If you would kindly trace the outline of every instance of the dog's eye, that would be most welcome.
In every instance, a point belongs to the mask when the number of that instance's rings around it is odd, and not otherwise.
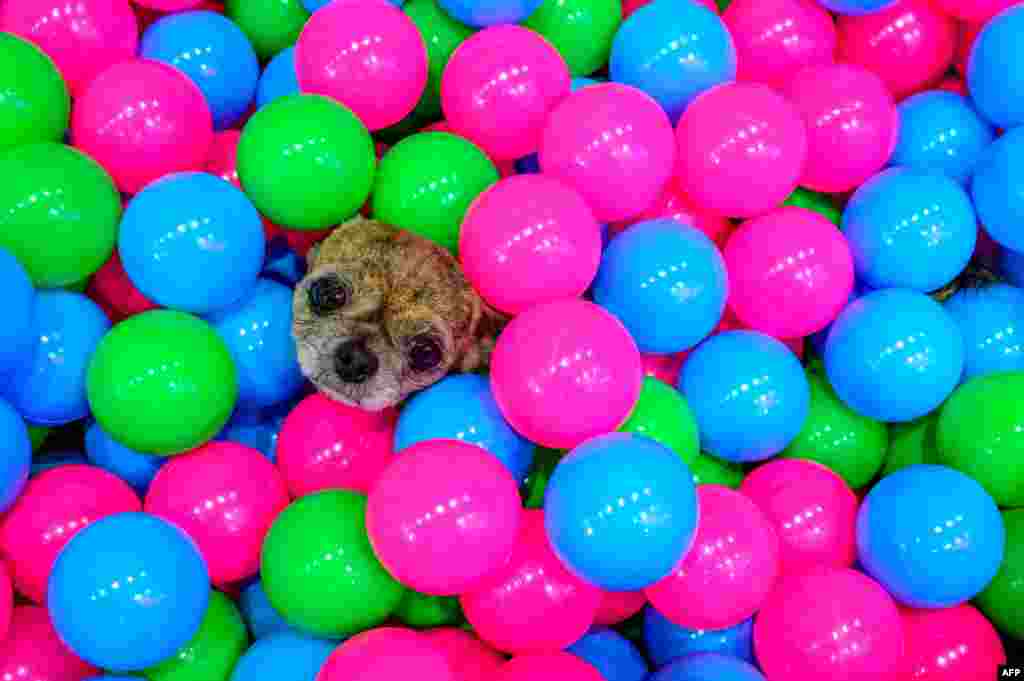
[[[410,365],[413,370],[419,372],[429,371],[435,368],[442,363],[443,355],[442,348],[435,338],[425,335],[421,335],[412,339],[409,348],[409,353]]]
[[[307,289],[308,303],[313,313],[319,316],[338,310],[347,304],[349,296],[347,289],[338,277],[334,275],[326,275],[312,282]]]

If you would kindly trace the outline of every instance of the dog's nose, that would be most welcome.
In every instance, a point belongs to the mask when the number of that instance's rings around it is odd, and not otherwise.
[[[364,341],[358,339],[345,342],[335,350],[335,369],[339,377],[346,383],[359,384],[364,383],[376,373],[379,367],[379,359],[366,346]]]

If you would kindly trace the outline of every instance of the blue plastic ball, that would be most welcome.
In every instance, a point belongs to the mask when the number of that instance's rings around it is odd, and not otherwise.
[[[602,675],[606,681],[644,681],[649,671],[648,666],[640,652],[632,643],[620,634],[609,628],[597,627],[590,630],[586,635],[565,650],[594,666]]]
[[[157,472],[169,459],[161,456],[143,453],[130,449],[117,442],[100,427],[98,423],[93,423],[85,433],[85,452],[89,462],[121,478],[143,497]]]
[[[660,669],[649,677],[647,681],[766,681],[765,676],[753,665],[737,658],[711,653],[700,653],[681,658]]]
[[[1024,126],[1008,131],[991,144],[976,165],[971,184],[971,194],[978,217],[990,237],[1005,248],[1024,252],[1024,203],[1021,199],[1024,194]]]
[[[676,625],[650,605],[644,608],[643,637],[648,655],[656,667],[661,667],[678,658],[697,653],[711,652],[738,658],[747,662],[754,662],[753,645],[753,619],[748,619],[732,627],[718,630],[690,629]]]
[[[54,451],[41,454],[33,458],[30,471],[30,478],[34,477],[46,471],[56,468],[69,465],[88,465],[89,461],[83,453],[75,451]]]
[[[820,356],[824,355],[826,340],[834,322],[833,321],[820,331],[813,334],[810,339],[814,351]],[[860,282],[855,280],[854,287],[848,299],[847,305],[874,290],[876,290]]]
[[[959,327],[964,339],[964,381],[986,374],[1007,371],[1024,371],[1024,290],[1002,283],[983,287],[962,289],[945,301],[944,306]]]
[[[728,278],[724,261],[715,244],[700,230],[670,218],[642,221],[614,236],[605,250],[592,288],[593,300],[617,317],[625,326],[643,353],[670,354],[692,348],[713,330],[722,317],[728,293]]]
[[[967,86],[972,99],[981,114],[997,127],[1008,129],[1024,122],[1024,65],[1020,58],[1020,46],[1024,41],[1024,7],[1016,6],[998,14],[987,22],[976,38],[968,58],[966,76]]]
[[[694,411],[700,435],[702,449],[712,455],[733,462],[757,461],[769,458],[781,451],[798,435],[809,412],[810,391],[804,371],[796,356],[781,342],[761,333],[749,331],[731,331],[714,335],[695,350],[684,365],[678,383],[678,388]]]
[[[1024,254],[1006,248],[1000,249],[999,262],[999,269],[1000,273],[1006,281],[1012,285],[1019,287],[1024,288]]]
[[[866,295],[848,306],[836,319],[827,339],[824,360],[827,376],[840,399],[856,412],[875,420],[889,422],[911,421],[929,413],[946,399],[961,379],[964,361],[963,340],[957,325],[941,305],[925,294],[905,289],[883,289]]]
[[[594,438],[576,447],[557,464],[546,488],[544,502],[546,532],[554,550],[566,567],[587,582],[611,591],[634,591],[642,589],[664,578],[682,558],[694,536],[698,514],[696,492],[689,468],[673,450],[647,437],[628,433],[613,433]]]
[[[852,15],[863,15],[875,13],[883,10],[895,5],[898,0],[818,0],[820,4],[829,10],[839,14]]]
[[[570,91],[575,92],[585,87],[601,84],[607,82],[605,79],[597,79],[589,77],[579,76],[571,78],[570,85]]]
[[[283,284],[292,290],[298,282],[305,276],[307,269],[306,261],[287,245],[286,241],[282,238],[275,238],[268,245],[266,258],[261,275],[266,278]]]
[[[337,646],[335,642],[314,638],[297,633],[285,632],[257,640],[238,660],[228,681],[264,681],[270,679],[274,681],[313,681],[329,656]]]
[[[438,5],[449,15],[457,21],[475,28],[482,28],[495,25],[519,23],[527,18],[541,6],[543,0],[438,0]]]
[[[0,373],[15,369],[30,360],[32,348],[32,314],[35,298],[35,290],[28,274],[16,258],[4,249],[0,249],[0,290],[4,290],[4,320],[0,327]]]
[[[223,179],[207,173],[185,172],[167,176],[147,186],[129,202],[121,220],[118,249],[127,275],[143,295],[163,306],[199,315],[205,315],[232,305],[253,290],[264,260],[265,240],[261,218],[245,194]]]
[[[945,608],[960,604],[976,596],[995,576],[1003,559],[1005,544],[1005,527],[996,503],[980,484],[963,473],[944,466],[917,463],[881,479],[866,496],[857,514],[856,539],[860,563],[899,603],[915,608]]]
[[[534,445],[515,431],[503,417],[493,396],[488,378],[475,374],[460,374],[449,376],[413,396],[399,414],[394,439],[396,453],[421,441],[436,439],[457,439],[482,447],[499,459],[516,481],[523,482],[533,462]]]
[[[254,49],[242,29],[223,14],[209,11],[188,11],[163,17],[152,24],[143,34],[139,48],[139,56],[170,64],[185,73],[201,90],[210,109],[215,130],[225,130],[235,125],[247,111],[254,99],[260,74],[259,62]]]
[[[100,519],[79,531],[58,555],[49,579],[47,601],[53,625],[63,642],[80,657],[95,666],[117,672],[142,670],[161,662],[178,652],[198,631],[210,597],[210,584],[206,565],[193,541],[180,530],[166,521],[145,513],[122,513]]]
[[[271,605],[259,579],[255,579],[242,589],[239,599],[239,609],[254,639],[258,640],[283,633],[298,633],[287,622],[281,614]]]
[[[979,115],[967,98],[955,93],[943,91],[930,91],[914,95],[902,101],[897,107],[900,118],[900,126],[898,143],[889,161],[890,165],[941,173],[963,184],[968,182],[981,155],[994,138],[994,128]]]
[[[218,440],[233,442],[247,446],[261,452],[271,463],[276,463],[276,447],[284,417],[272,418],[255,423],[250,423],[230,421],[216,438]]]
[[[259,79],[256,92],[256,105],[258,109],[281,97],[300,93],[295,63],[295,47],[291,46],[282,50],[268,63]]]
[[[737,71],[737,53],[732,39],[721,18],[709,9],[695,1],[657,0],[636,10],[622,23],[613,40],[609,61],[609,72],[612,81],[634,86],[654,98],[668,114],[674,125],[688,104],[699,94],[715,86],[735,79]]]
[[[58,289],[41,291],[36,295],[33,316],[31,358],[5,380],[2,393],[29,423],[50,426],[62,425],[85,417],[89,412],[86,390],[86,369],[96,347],[111,325],[102,310],[86,296]]]
[[[24,487],[29,475],[32,457],[32,446],[27,427],[23,419],[8,402],[0,399],[0,442],[4,442],[4,454],[0,458],[0,513],[6,511],[14,502]]]
[[[943,287],[961,273],[972,256],[977,239],[977,219],[969,197],[959,183],[943,174],[907,168],[892,168],[878,174],[861,186],[849,201],[842,215],[842,230],[850,246],[857,278],[873,288],[901,287],[928,293]]]

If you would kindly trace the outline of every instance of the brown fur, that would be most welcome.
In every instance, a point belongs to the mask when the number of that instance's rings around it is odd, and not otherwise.
[[[390,225],[358,217],[337,227],[320,245],[310,252],[308,274],[294,290],[293,330],[302,369],[320,391],[342,402],[374,411],[397,404],[411,393],[434,383],[452,370],[473,371],[484,367],[503,319],[486,305],[464,277],[457,261],[444,249],[433,242]],[[361,385],[342,382],[334,368],[334,352],[344,341],[362,339],[381,364],[375,376]],[[342,309],[319,317],[311,311],[308,296],[309,284],[326,274],[337,274],[348,287],[349,301]],[[418,373],[410,368],[407,355],[410,339],[428,334],[442,345],[443,361],[433,370]]]

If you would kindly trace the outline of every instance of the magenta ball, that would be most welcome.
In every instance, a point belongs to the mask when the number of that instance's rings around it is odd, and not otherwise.
[[[272,522],[289,503],[289,495],[283,479],[274,465],[259,451],[237,443],[217,441],[209,443],[188,453],[176,456],[160,468],[147,491],[144,510],[176,525],[193,539],[207,564],[211,581],[216,584],[235,582],[255,575],[259,569],[261,547]]]
[[[522,527],[509,560],[469,591],[460,596],[460,603],[469,623],[480,637],[496,649],[513,654],[554,652],[562,650],[582,637],[592,625],[601,599],[601,591],[570,573],[556,556],[545,534],[543,510],[528,510],[523,513]]]
[[[441,103],[445,118],[456,133],[470,139],[495,160],[516,159],[537,151],[545,121],[551,111],[570,91],[570,73],[565,61],[554,47],[542,36],[526,28],[514,25],[498,25],[478,32],[459,45],[451,56],[443,72],[441,83]]]
[[[473,587],[479,580],[499,567],[508,559],[517,539],[522,517],[522,509],[517,484],[502,462],[481,447],[460,440],[425,440],[404,449],[377,481],[369,494],[366,519],[368,534],[376,556],[395,579],[418,592],[433,595],[457,595]]]
[[[203,169],[214,135],[211,113],[202,92],[183,72],[161,62],[141,59],[133,59],[114,64],[95,77],[76,101],[72,111],[71,134],[73,144],[99,163],[111,174],[121,192],[133,194],[150,182],[169,173]]]
[[[624,84],[610,83],[585,87],[568,96],[548,117],[541,140],[539,162],[542,171],[573,186],[591,206],[599,222],[611,222],[634,216],[652,204],[665,187],[673,172],[676,156],[673,130],[667,114],[653,98],[636,88]]]
[[[854,284],[854,264],[847,240],[835,225],[817,212],[797,207],[781,207],[744,223],[730,236],[723,253],[729,276],[730,306],[738,318],[750,328],[778,338],[798,338],[820,331],[836,317],[846,304]]]
[[[493,677],[493,681],[605,681],[605,677],[593,666],[575,655],[565,652],[554,652],[549,654],[527,655],[516,657],[504,664]]]
[[[414,109],[427,83],[428,62],[426,48],[416,25],[406,14],[386,0],[347,0],[330,3],[314,13],[304,26],[295,47],[295,67],[301,91],[333,98],[351,110],[371,131],[385,128],[398,122]]]
[[[533,307],[511,321],[498,338],[491,360],[491,378],[494,395],[500,410],[513,428],[529,440],[547,447],[569,449],[592,437],[614,431],[627,419],[639,396],[643,376],[642,361],[637,346],[621,322],[598,305],[579,299],[566,299]]]
[[[502,312],[515,315],[537,304],[583,295],[594,279],[600,262],[602,246],[601,230],[590,208],[577,191],[556,179],[541,174],[525,174],[503,179],[476,198],[466,213],[459,235],[459,254],[467,279],[488,303]]]
[[[686,108],[677,126],[678,159],[677,180],[681,189],[701,207],[726,216],[743,218],[758,215],[782,203],[796,187],[807,159],[807,132],[803,121],[795,108],[767,85],[732,83],[714,88],[702,94]]]
[[[815,566],[850,567],[856,558],[855,529],[857,498],[851,489],[837,474],[815,462],[793,459],[777,459],[755,469],[741,482],[740,491],[753,501],[768,517],[779,537],[781,573],[787,574],[799,572]]]
[[[999,635],[991,623],[973,606],[964,604],[955,607],[931,610],[900,609],[906,642],[905,667],[906,678],[915,681],[987,681],[998,677],[998,666],[1007,662],[1006,652]]]
[[[59,638],[52,624],[47,608],[27,605],[19,605],[13,609],[8,636],[0,641],[0,678],[21,681],[79,681],[90,678],[100,672],[72,652]]]
[[[332,653],[316,676],[316,681],[395,681],[401,679],[420,679],[432,681],[461,681],[453,672],[444,654],[425,636],[414,630],[396,627],[381,627],[363,632],[347,640]],[[373,594],[366,594],[366,598],[373,598]]]
[[[421,632],[446,658],[456,681],[493,681],[493,676],[506,660],[502,655],[482,642],[476,635],[461,628],[451,627],[438,627]]]
[[[784,577],[764,605],[754,623],[754,644],[757,661],[767,677],[799,681],[861,681],[868,679],[898,679],[904,651],[903,626],[895,602],[876,581],[851,569],[817,568],[808,572]]]
[[[779,540],[770,520],[750,499],[740,493],[720,485],[704,484],[697,487],[699,521],[696,535],[690,549],[671,574],[644,591],[655,610],[677,625],[691,629],[722,629],[736,625],[755,614],[769,594],[779,573]]]
[[[655,201],[637,216],[637,222],[662,218],[671,218],[677,221],[697,228],[718,245],[722,247],[733,226],[726,217],[708,210],[700,206],[680,188],[678,182],[670,181]]]
[[[782,92],[802,115],[806,124],[808,137],[808,154],[800,184],[814,191],[836,193],[852,190],[883,168],[895,147],[898,136],[899,118],[893,98],[881,78],[863,67],[847,64],[810,66],[796,73],[786,84]]]

